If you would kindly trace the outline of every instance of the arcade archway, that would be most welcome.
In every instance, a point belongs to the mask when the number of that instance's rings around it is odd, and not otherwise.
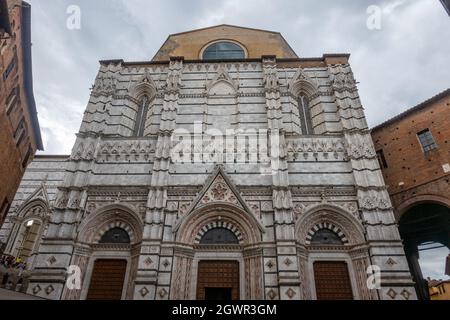
[[[424,300],[429,300],[428,287],[419,264],[419,246],[425,243],[438,243],[443,245],[450,249],[450,208],[442,204],[434,202],[422,202],[413,205],[404,211],[399,221],[399,229],[401,237],[404,243],[405,252],[411,273],[415,282],[415,286],[418,298]]]

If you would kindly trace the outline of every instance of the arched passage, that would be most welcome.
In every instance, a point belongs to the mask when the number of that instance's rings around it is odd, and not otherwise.
[[[450,249],[450,208],[443,204],[430,201],[422,201],[411,205],[404,211],[399,220],[399,229],[401,237],[404,243],[405,251],[411,273],[412,273],[418,298],[425,300],[429,300],[428,287],[419,264],[419,247],[421,244],[435,242],[443,245]]]

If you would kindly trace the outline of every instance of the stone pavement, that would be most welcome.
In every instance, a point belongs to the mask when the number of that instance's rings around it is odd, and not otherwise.
[[[0,300],[46,300],[35,296],[34,296],[18,292],[4,289],[0,288]]]

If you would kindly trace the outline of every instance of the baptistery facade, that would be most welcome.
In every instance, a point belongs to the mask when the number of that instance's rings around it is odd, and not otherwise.
[[[24,258],[30,273],[28,293],[51,299],[287,299],[415,299],[415,291],[389,199],[368,128],[347,54],[329,54],[319,58],[299,58],[279,33],[225,25],[170,35],[153,60],[141,62],[102,61],[71,155],[67,157],[38,157],[29,167],[1,233],[5,253]]]

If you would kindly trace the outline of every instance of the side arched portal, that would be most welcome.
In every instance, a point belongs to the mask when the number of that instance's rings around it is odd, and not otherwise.
[[[140,217],[132,210],[126,206],[117,204],[104,207],[93,213],[81,223],[78,229],[77,243],[71,264],[79,266],[82,273],[82,290],[66,290],[64,299],[132,299],[134,287],[133,280],[137,269],[143,230],[143,224]]]
[[[311,208],[300,217],[296,222],[297,253],[299,266],[302,299],[374,299],[374,293],[369,291],[366,284],[367,276],[364,272],[370,264],[368,248],[365,243],[364,229],[360,221],[351,213],[339,207],[329,204],[322,204]]]

